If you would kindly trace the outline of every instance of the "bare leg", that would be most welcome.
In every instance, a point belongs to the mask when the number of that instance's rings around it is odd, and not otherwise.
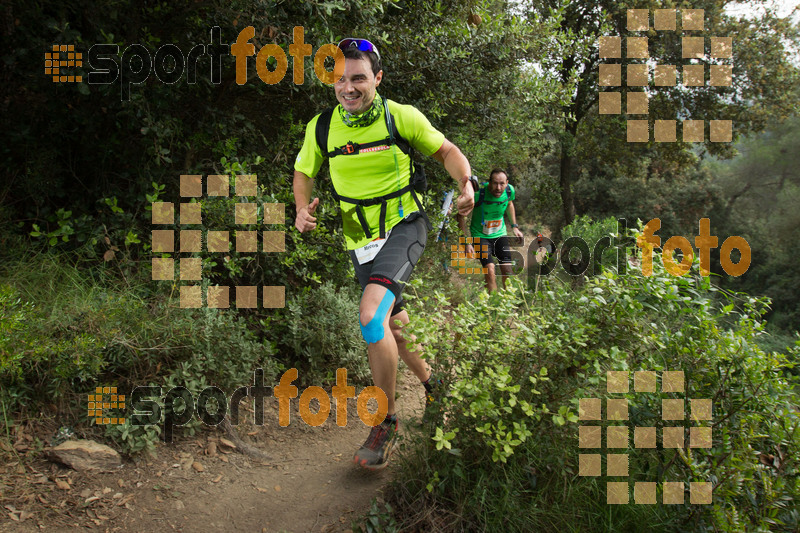
[[[398,356],[398,345],[394,335],[389,326],[389,310],[385,315],[377,318],[382,321],[383,333],[382,338],[376,342],[368,342],[368,356],[374,384],[385,392],[388,400],[388,415],[395,415],[395,390]],[[360,323],[365,326],[372,321],[384,297],[388,292],[392,302],[389,307],[390,309],[394,299],[388,289],[376,284],[368,284],[363,293],[360,305]]]
[[[413,350],[409,349],[409,342],[413,343],[417,338],[412,336],[408,339],[403,335],[402,331],[403,327],[409,323],[408,314],[404,309],[390,318],[390,326],[397,345],[399,355],[409,368],[417,377],[422,382],[426,381],[431,375],[431,371],[428,365],[421,357],[422,348],[421,345],[412,346]],[[395,324],[397,320],[401,324]]]
[[[506,287],[506,281],[507,277],[511,276],[513,271],[512,265],[508,264],[501,264],[500,266],[501,274],[500,278],[502,287],[504,290]]]
[[[485,275],[485,281],[487,288],[488,292],[496,291],[497,287],[495,271],[495,267],[494,263],[490,263],[485,267],[487,271]]]

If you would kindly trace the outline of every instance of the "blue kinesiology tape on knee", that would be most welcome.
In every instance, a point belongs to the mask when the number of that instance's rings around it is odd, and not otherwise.
[[[394,298],[394,294],[387,289],[373,317],[368,324],[364,325],[359,321],[363,337],[368,344],[376,343],[384,338],[384,328],[383,323],[387,313],[392,305]]]

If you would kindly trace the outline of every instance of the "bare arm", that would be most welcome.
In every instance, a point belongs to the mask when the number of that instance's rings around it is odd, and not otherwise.
[[[468,232],[467,221],[467,217],[461,214],[457,214],[457,219],[459,227],[461,231],[467,239],[470,237],[470,233]],[[468,257],[474,257],[474,246],[467,241],[467,243],[465,246],[465,251]]]
[[[303,173],[298,171],[294,171],[293,185],[293,189],[297,214],[295,224],[296,227],[301,233],[312,230],[316,227],[316,219],[313,215],[319,203],[319,198],[315,198],[311,203],[310,199],[313,188],[313,180]]]
[[[467,230],[467,217],[460,214],[457,214],[457,219],[458,225],[462,233],[467,237],[469,237],[469,234]]]
[[[431,156],[442,164],[458,185],[460,194],[456,202],[459,215],[468,215],[472,210],[474,206],[474,193],[469,178],[471,174],[471,168],[467,159],[456,145],[445,138],[444,144]]]
[[[517,225],[515,209],[513,202],[510,200],[507,209],[509,219],[513,225]],[[523,234],[519,228],[513,227],[513,232],[516,237],[521,238],[523,237]]]

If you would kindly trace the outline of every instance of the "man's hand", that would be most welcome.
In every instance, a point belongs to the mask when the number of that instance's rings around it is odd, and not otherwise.
[[[471,181],[467,180],[456,202],[459,215],[466,216],[470,214],[474,207],[474,195],[475,193]]]
[[[471,244],[466,244],[465,249],[466,258],[471,258],[469,259],[476,258],[476,257],[473,245]]]
[[[516,237],[522,239],[524,236],[520,229],[518,228],[513,228],[513,232]]]
[[[312,202],[306,206],[298,209],[295,224],[296,228],[302,233],[312,230],[316,227],[316,219],[313,215],[319,203],[319,198],[314,198]]]

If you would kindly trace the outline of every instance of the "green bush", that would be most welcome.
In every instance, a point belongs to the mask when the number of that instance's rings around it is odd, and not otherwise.
[[[263,368],[266,383],[274,382],[278,371],[273,341],[259,338],[259,330],[234,311],[209,309],[179,309],[176,299],[144,298],[138,293],[148,294],[150,281],[127,280],[131,285],[115,282],[113,275],[105,281],[88,270],[65,264],[63,254],[51,253],[4,265],[5,282],[0,289],[0,400],[9,414],[20,414],[21,409],[35,412],[42,403],[56,404],[65,426],[85,427],[86,397],[97,386],[116,386],[123,392],[141,385],[161,386],[164,394],[175,385],[186,386],[195,396],[206,387],[213,384],[229,394],[236,388],[252,383],[254,368]],[[129,423],[123,426],[105,426],[104,433],[125,451],[132,453],[151,448],[159,436],[159,427],[131,427]],[[195,420],[185,430],[192,433],[200,426]]]
[[[355,289],[357,285],[353,283],[337,289],[332,282],[323,282],[319,287],[302,289],[287,299],[285,311],[281,316],[265,322],[264,327],[289,354],[288,364],[298,365],[300,379],[306,382],[326,381],[334,382],[337,368],[347,368],[348,378],[363,383],[371,376],[367,356],[367,349],[359,328],[359,296]]]
[[[426,515],[444,515],[451,529],[494,530],[638,531],[645,522],[651,531],[797,531],[798,523],[800,428],[796,379],[789,373],[800,350],[799,346],[788,355],[763,352],[756,341],[766,334],[761,319],[766,303],[742,294],[721,293],[698,275],[698,264],[683,278],[667,274],[656,252],[653,275],[646,277],[632,267],[624,277],[609,271],[589,279],[579,291],[557,282],[536,293],[524,292],[520,286],[459,305],[449,313],[438,312],[448,301],[442,292],[414,300],[411,306],[428,319],[410,324],[450,392],[445,403],[447,418],[440,420],[435,432],[407,455],[395,487],[395,506],[410,523]],[[649,449],[633,448],[632,430],[628,451],[630,481],[710,481],[713,485],[713,505],[690,505],[688,491],[684,505],[635,505],[606,505],[606,478],[578,477],[578,455],[595,451],[578,449],[578,406],[580,398],[627,398],[631,425],[660,428],[681,423],[661,421],[662,398],[710,398],[713,402],[713,421],[684,421],[685,425],[712,425],[712,448]],[[683,370],[686,394],[647,393],[607,394],[606,371],[610,370],[638,371]],[[426,509],[413,504],[424,498]]]
[[[592,256],[592,261],[596,260],[593,255],[595,247],[600,240],[604,238],[612,239],[619,231],[617,219],[613,217],[608,217],[597,222],[585,215],[575,217],[571,224],[562,229],[562,236],[565,243],[571,237],[580,237],[588,246],[589,251]],[[609,240],[609,246],[602,252],[601,265],[605,268],[616,268],[617,262],[617,249],[610,247],[614,240]],[[570,254],[572,259],[579,259],[579,251],[573,248]],[[597,274],[593,271],[594,265],[590,264],[586,270],[586,274]]]

